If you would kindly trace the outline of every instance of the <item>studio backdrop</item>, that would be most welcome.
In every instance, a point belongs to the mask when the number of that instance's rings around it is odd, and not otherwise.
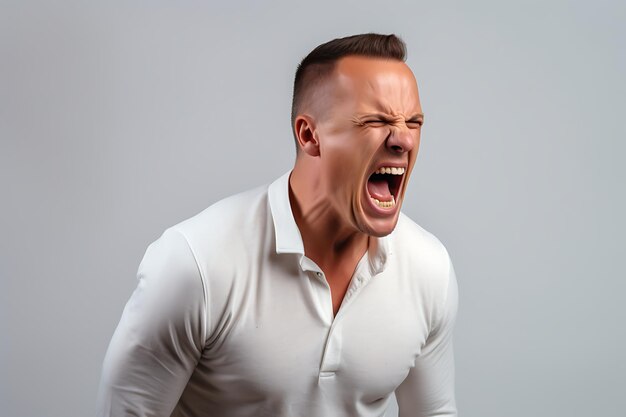
[[[146,248],[170,226],[196,214],[223,197],[270,182],[294,166],[295,150],[289,121],[293,78],[297,63],[317,44],[335,38],[363,32],[396,33],[408,43],[408,62],[417,77],[425,117],[420,150],[402,210],[445,244],[455,265],[460,299],[454,338],[458,411],[465,417],[623,417],[626,364],[624,359],[626,274],[623,269],[626,204],[624,194],[626,141],[625,106],[625,5],[618,1],[420,1],[202,2],[198,1],[54,2],[0,1],[0,415],[10,417],[80,417],[92,415],[103,357],[124,306],[137,283],[136,272]],[[386,416],[397,416],[397,405],[391,404]]]

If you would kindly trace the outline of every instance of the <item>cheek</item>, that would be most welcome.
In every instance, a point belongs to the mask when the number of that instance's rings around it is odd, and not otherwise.
[[[348,135],[338,138],[321,150],[326,152],[326,162],[334,167],[335,174],[345,176],[346,179],[357,174],[363,174],[367,169],[376,150],[374,142],[368,138],[369,135]],[[337,181],[341,181],[345,177],[337,177]]]
[[[354,200],[364,188],[366,177],[371,166],[374,158],[380,151],[381,146],[384,146],[385,134],[384,129],[365,128],[356,128],[341,132],[336,132],[332,135],[326,136],[325,140],[320,141],[321,160],[324,165],[322,169],[328,192],[342,201]]]

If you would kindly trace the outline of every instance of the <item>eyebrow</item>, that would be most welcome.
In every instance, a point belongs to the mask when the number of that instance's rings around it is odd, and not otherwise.
[[[407,119],[410,121],[414,121],[422,119],[424,119],[424,114],[422,113],[418,113]]]

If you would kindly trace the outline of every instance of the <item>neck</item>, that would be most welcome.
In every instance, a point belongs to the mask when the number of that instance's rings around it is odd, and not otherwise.
[[[370,236],[357,230],[351,225],[346,223],[345,219],[330,206],[325,199],[325,193],[319,178],[311,173],[315,171],[305,166],[307,162],[297,163],[292,172],[289,181],[290,202],[294,218],[301,234],[306,255],[324,269],[333,269],[344,263],[360,259],[367,250]]]

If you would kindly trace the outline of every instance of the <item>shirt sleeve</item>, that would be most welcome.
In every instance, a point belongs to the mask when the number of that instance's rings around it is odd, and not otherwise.
[[[180,232],[170,228],[148,247],[138,269],[138,284],[126,305],[105,356],[97,399],[96,412],[97,417],[121,417],[125,416],[150,417],[170,416],[182,393],[202,353],[205,338],[206,308],[204,287],[195,258],[186,239]]]
[[[395,392],[399,410],[399,417],[428,417],[432,416],[445,417],[454,417],[458,416],[455,398],[455,366],[453,352],[453,331],[458,309],[458,288],[455,274],[451,261],[450,263],[446,295],[443,306],[422,350],[409,374]]]

